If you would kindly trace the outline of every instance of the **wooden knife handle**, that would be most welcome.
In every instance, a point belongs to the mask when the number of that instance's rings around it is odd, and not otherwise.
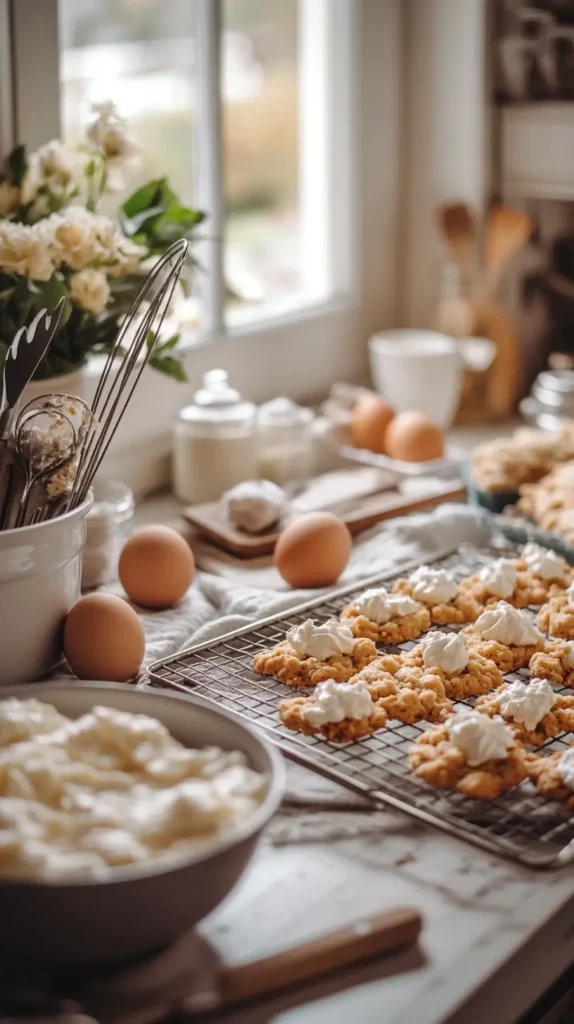
[[[219,976],[219,994],[223,1005],[251,999],[331,972],[362,960],[376,957],[414,944],[422,930],[422,917],[415,908],[396,908],[379,915],[358,920],[353,924],[272,956],[235,967],[224,968]]]

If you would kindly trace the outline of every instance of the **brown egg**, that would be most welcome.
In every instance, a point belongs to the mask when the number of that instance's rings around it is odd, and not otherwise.
[[[73,606],[66,620],[64,632],[64,650],[71,669],[81,679],[87,679],[120,682],[128,681],[136,676],[141,666],[145,650],[145,636],[139,617],[132,607],[122,598],[109,594],[95,593],[84,596]]]
[[[274,558],[275,564],[282,577],[294,588],[312,588],[332,585],[346,566],[352,547],[351,535],[346,525],[334,515],[326,512],[312,512],[301,516],[287,525],[279,537],[275,547]]]
[[[358,448],[366,449],[380,454],[385,452],[385,432],[394,415],[392,408],[382,397],[374,394],[367,394],[359,399],[352,412],[351,429],[352,444]]]
[[[191,550],[181,535],[166,526],[145,526],[136,531],[125,544],[119,560],[119,577],[126,592],[132,601],[146,608],[163,609],[175,606],[185,593],[193,579],[195,570],[194,558]]]
[[[386,452],[390,457],[400,460],[411,462],[422,462],[443,457],[444,451],[444,439],[441,431],[432,420],[422,413],[417,411],[405,411],[398,414],[388,426],[385,439]]]

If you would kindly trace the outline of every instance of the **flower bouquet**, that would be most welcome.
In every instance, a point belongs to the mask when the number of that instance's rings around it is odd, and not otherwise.
[[[0,369],[15,332],[44,307],[53,308],[63,296],[65,304],[59,330],[34,376],[43,380],[79,369],[93,353],[109,353],[119,327],[154,259],[179,237],[189,238],[206,215],[183,204],[165,178],[150,181],[129,196],[113,219],[99,210],[104,196],[123,187],[124,177],[136,160],[138,150],[127,125],[110,102],[95,108],[95,120],[89,125],[84,143],[75,150],[54,139],[29,156],[21,145],[10,154],[0,175]],[[171,333],[157,343],[149,365],[179,381],[187,378],[177,350],[179,333]]]

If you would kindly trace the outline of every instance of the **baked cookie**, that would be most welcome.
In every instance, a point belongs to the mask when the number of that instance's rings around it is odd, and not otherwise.
[[[362,683],[354,685],[347,683],[338,683],[331,679],[319,684],[311,696],[300,696],[282,701],[279,706],[279,712],[282,723],[289,729],[308,735],[320,734],[330,741],[340,743],[349,742],[372,734],[386,725],[387,717],[385,710],[374,702],[366,685]]]
[[[447,696],[452,700],[463,700],[469,697],[487,693],[502,684],[503,676],[496,664],[472,648],[468,649],[463,634],[436,632],[430,633],[422,639],[421,643],[404,655],[405,662],[422,669],[427,673],[433,673],[441,679]]]
[[[530,660],[529,668],[531,676],[546,679],[555,684],[569,686],[574,688],[574,642],[563,639],[556,639],[548,642],[542,651],[535,653]]]
[[[462,592],[453,577],[445,570],[422,565],[407,578],[399,578],[393,588],[393,592],[407,595],[428,607],[432,623],[439,625],[469,623],[474,621],[481,612],[480,606],[469,593]]]
[[[452,704],[446,695],[443,683],[438,676],[425,672],[413,666],[404,665],[393,675],[384,668],[385,661],[384,657],[372,662],[357,675],[350,680],[351,684],[363,683],[368,689],[374,702],[385,710],[389,718],[410,724],[423,720],[434,722],[441,722],[452,712]]]
[[[356,638],[347,627],[333,619],[321,624],[309,619],[288,631],[286,639],[270,650],[264,651],[254,657],[253,668],[259,673],[273,676],[280,681],[295,687],[309,687],[329,679],[339,682],[344,682],[354,675],[379,654],[372,640]]]
[[[513,734],[500,718],[490,718],[474,710],[466,709],[451,716],[444,724],[431,727],[422,734],[409,750],[409,758],[412,770],[418,778],[436,787],[454,790],[467,796],[487,800],[497,799],[504,791],[514,788],[526,778],[525,751]]]
[[[465,593],[482,606],[489,607],[497,604],[501,598],[516,608],[524,608],[530,605],[539,605],[546,600],[549,588],[528,571],[525,563],[505,558],[499,558],[482,567],[478,572],[463,580],[460,585],[461,592]]]
[[[417,638],[430,627],[430,612],[423,604],[404,594],[390,594],[384,586],[368,589],[347,606],[342,612],[341,622],[348,626],[355,637],[365,637],[375,642],[390,644],[398,644]]]
[[[550,801],[558,801],[565,804],[566,810],[574,811],[574,746],[563,752],[558,752],[544,756],[539,756],[532,754],[526,755],[526,768],[529,779],[535,784],[538,794]]]
[[[479,698],[476,704],[476,710],[491,716],[500,715],[512,729],[515,735],[523,743],[535,746],[539,746],[562,733],[574,731],[574,696],[559,696],[547,680],[534,678],[529,682],[520,681],[502,685],[492,694]]]
[[[497,605],[486,609],[473,624],[465,628],[463,632],[468,647],[474,649],[485,658],[494,662],[503,673],[527,666],[533,654],[544,647],[544,637],[534,625],[527,612],[515,608],[504,601],[499,601]]]
[[[570,588],[551,597],[547,603],[542,606],[538,614],[537,621],[541,630],[548,635],[574,641],[574,605],[570,602],[574,600],[574,594]]]

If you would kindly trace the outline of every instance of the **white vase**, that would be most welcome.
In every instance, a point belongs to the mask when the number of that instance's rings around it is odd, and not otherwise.
[[[87,379],[83,368],[55,377],[38,380],[32,380],[25,388],[18,407],[22,409],[26,403],[52,393],[61,393],[88,400],[87,391]]]

